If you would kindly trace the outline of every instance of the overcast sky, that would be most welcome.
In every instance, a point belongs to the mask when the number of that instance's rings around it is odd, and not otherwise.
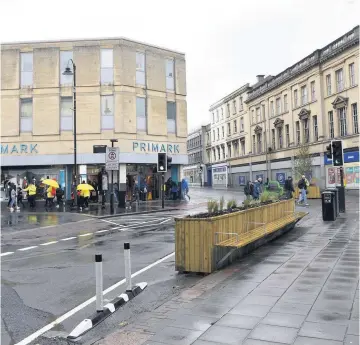
[[[117,0],[86,1],[82,0],[0,0],[0,41],[53,40],[71,38],[124,37],[165,47],[186,53],[187,75],[188,129],[193,129],[210,121],[209,106],[247,82],[255,83],[257,74],[275,75],[317,49],[326,45],[359,24],[360,0],[219,0],[215,1],[189,0],[176,1],[152,0],[123,1]]]

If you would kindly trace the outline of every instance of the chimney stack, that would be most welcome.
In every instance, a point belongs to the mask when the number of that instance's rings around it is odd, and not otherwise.
[[[264,75],[257,75],[256,78],[257,78],[257,82],[260,82],[264,80]]]

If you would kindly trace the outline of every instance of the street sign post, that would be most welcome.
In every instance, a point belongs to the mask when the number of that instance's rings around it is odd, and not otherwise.
[[[119,148],[117,147],[108,147],[107,146],[106,151],[105,167],[107,171],[119,170]]]

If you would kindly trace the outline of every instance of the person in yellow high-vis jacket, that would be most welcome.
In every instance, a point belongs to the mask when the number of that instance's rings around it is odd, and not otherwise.
[[[28,200],[30,207],[31,208],[35,208],[35,202],[36,190],[37,190],[35,185],[32,183],[30,183],[27,188],[23,189],[23,191],[28,192]]]
[[[90,190],[88,189],[84,189],[80,190],[80,208],[84,207],[87,208],[88,208],[88,203],[90,196]],[[84,184],[87,182],[83,181],[82,180],[82,184]]]

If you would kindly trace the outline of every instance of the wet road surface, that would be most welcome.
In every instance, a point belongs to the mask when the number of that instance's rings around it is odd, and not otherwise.
[[[22,341],[66,313],[73,311],[76,307],[95,295],[95,279],[94,258],[95,254],[103,254],[104,289],[109,288],[124,278],[123,242],[131,242],[132,273],[134,273],[152,264],[156,265],[135,278],[133,283],[144,281],[149,282],[149,288],[135,301],[121,311],[121,317],[129,318],[143,311],[149,311],[185,287],[190,286],[200,279],[200,276],[188,277],[176,273],[174,269],[174,256],[170,256],[164,261],[156,263],[160,259],[174,252],[174,217],[205,210],[205,203],[208,198],[220,198],[223,192],[193,190],[191,203],[179,205],[183,210],[140,215],[133,215],[103,219],[89,217],[89,215],[64,212],[31,212],[10,213],[4,208],[1,217],[2,232],[1,237],[2,285],[2,325],[1,344],[36,344],[40,341]],[[92,303],[75,313],[45,334],[58,332],[64,337],[80,322],[91,315],[96,306]],[[122,285],[107,294],[104,298],[110,300],[124,291],[126,286]],[[230,192],[227,197],[242,200],[244,193]],[[107,326],[112,329],[118,325],[111,323]],[[89,333],[88,340],[97,336]],[[43,343],[50,344],[50,340]]]

